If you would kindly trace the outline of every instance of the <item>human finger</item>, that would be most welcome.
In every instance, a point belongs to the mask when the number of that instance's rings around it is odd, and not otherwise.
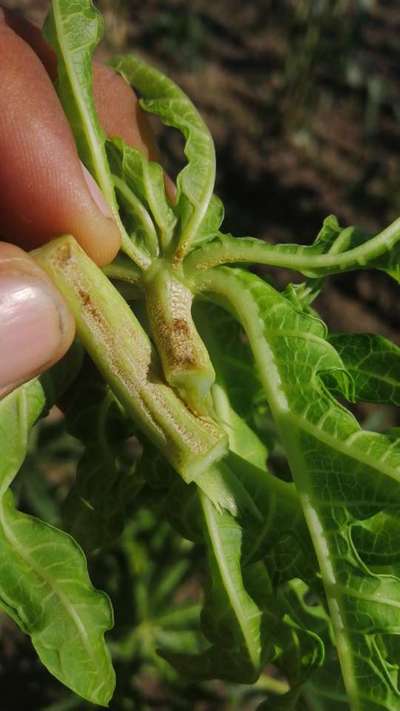
[[[62,298],[47,276],[24,251],[14,245],[0,242],[0,398],[22,383],[41,373],[62,357],[71,344],[74,336],[74,321]]]
[[[146,113],[141,109],[136,94],[123,78],[109,67],[95,61],[93,65],[93,93],[96,110],[102,127],[108,137],[120,137],[129,145],[141,151],[147,158],[160,162],[160,157],[155,136]],[[47,70],[53,82],[57,79],[57,59],[53,50],[44,39],[39,28],[35,26],[18,14],[5,10],[5,16],[10,27],[31,46]],[[174,202],[176,190],[172,180],[166,175],[166,187],[169,198]]]
[[[71,131],[51,82],[40,61],[29,45],[25,43],[1,17],[0,12],[0,150],[2,158],[0,164],[0,228],[3,237],[27,249],[36,247],[63,233],[71,233],[98,264],[103,265],[111,261],[119,249],[120,233],[96,183],[79,160]]]

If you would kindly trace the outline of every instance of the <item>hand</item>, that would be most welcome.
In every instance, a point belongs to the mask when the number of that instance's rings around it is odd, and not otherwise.
[[[18,385],[46,369],[60,358],[70,346],[74,336],[74,322],[61,296],[25,250],[36,247],[63,233],[73,234],[80,244],[100,266],[111,262],[120,247],[120,236],[112,215],[95,182],[79,160],[71,132],[52,84],[57,72],[55,54],[42,38],[39,30],[15,14],[0,8],[0,236],[7,242],[0,242],[0,398]],[[157,154],[149,127],[134,94],[125,82],[111,70],[99,64],[94,64],[94,96],[99,119],[108,136],[119,136],[152,158]]]

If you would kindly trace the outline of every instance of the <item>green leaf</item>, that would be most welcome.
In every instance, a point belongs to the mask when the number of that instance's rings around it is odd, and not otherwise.
[[[202,245],[212,239],[219,233],[219,229],[224,219],[225,210],[222,201],[214,194],[212,196],[204,218],[201,223],[195,239],[192,247]]]
[[[54,676],[82,697],[100,705],[107,705],[113,693],[115,680],[110,658],[104,642],[104,632],[113,626],[112,608],[107,596],[94,590],[90,582],[84,557],[80,548],[70,536],[35,518],[16,511],[12,496],[9,491],[0,501],[1,579],[1,604],[25,632],[30,634],[34,646],[42,662]]]
[[[329,664],[331,673],[340,679],[340,672],[336,656],[332,660],[327,658],[333,651],[331,626],[329,616],[320,600],[301,579],[293,579],[285,585],[275,586],[262,562],[245,568],[244,579],[250,593],[263,611],[263,638],[268,641],[268,657],[264,660],[271,662],[281,673],[288,682],[289,689],[286,693],[272,696],[271,692],[276,693],[277,689],[273,687],[268,690],[268,699],[258,708],[263,709],[286,710],[303,708],[299,700],[310,679],[314,679]]]
[[[384,337],[372,334],[335,334],[329,336],[329,341],[338,352],[353,381],[355,390],[354,395],[356,400],[368,402],[388,404],[400,406],[400,348]]]
[[[206,601],[202,616],[202,626],[207,637],[212,643],[201,655],[187,655],[165,654],[166,658],[177,667],[180,672],[195,678],[220,678],[249,683],[258,678],[262,657],[262,644],[260,634],[261,612],[245,590],[241,570],[242,529],[236,520],[226,512],[218,512],[208,498],[200,494],[204,531],[206,538],[211,581],[206,590]]]
[[[124,182],[115,184],[119,193],[124,200],[125,208],[130,211],[144,234],[149,252],[154,255],[158,254],[158,240],[164,254],[172,238],[177,219],[173,210],[168,203],[165,192],[164,173],[161,167],[158,163],[148,160],[141,152],[125,143],[118,138],[107,142],[106,146],[111,168],[114,173]],[[128,190],[138,198],[139,206],[129,195]]]
[[[150,216],[137,196],[128,186],[124,180],[114,174],[113,181],[118,199],[120,209],[120,213],[124,226],[132,241],[146,250],[151,257],[157,257],[159,253],[159,247],[157,234],[154,225]]]
[[[107,160],[105,149],[105,135],[99,123],[94,104],[92,88],[92,59],[93,53],[103,34],[103,19],[90,0],[53,0],[44,28],[44,37],[56,52],[58,63],[58,74],[57,89],[62,104],[75,138],[81,159],[97,182],[112,210],[121,232],[123,250],[142,268],[146,268],[150,261],[148,257],[141,249],[131,242],[123,227],[119,214],[114,192],[113,183]]]
[[[296,577],[301,577],[308,581],[314,579],[318,568],[302,510],[294,485],[283,481],[272,475],[266,470],[255,466],[233,452],[211,474],[217,479],[216,485],[221,490],[226,492],[226,499],[231,501],[230,510],[241,526],[243,534],[242,556],[244,566],[261,560],[265,562],[269,572],[277,585]],[[180,480],[171,480],[168,476],[168,465],[160,457],[156,464],[154,458],[148,456],[145,460],[145,467],[147,475],[152,466],[157,468],[156,485],[159,491],[164,477],[165,488],[170,484],[168,492],[160,503],[162,510],[174,526],[187,538],[196,542],[203,540],[201,521],[201,516],[196,487],[186,487]],[[149,481],[154,481],[154,471]]]
[[[317,568],[315,558],[310,552],[311,542],[308,535],[300,505],[292,484],[281,481],[267,470],[268,449],[244,418],[254,412],[256,406],[264,397],[252,354],[242,328],[226,311],[211,303],[197,303],[194,310],[195,317],[216,369],[217,380],[213,390],[213,401],[216,415],[228,435],[230,454],[227,460],[227,485],[234,493],[237,511],[244,530],[244,558],[247,563],[264,558],[268,565],[268,570],[281,582],[302,574],[307,579],[313,576]],[[233,401],[241,416],[232,406]]]
[[[395,650],[400,628],[398,601],[400,597],[400,578],[379,573],[379,567],[386,563],[388,540],[383,527],[375,526],[375,567],[369,566],[357,546],[353,530],[360,520],[367,521],[377,514],[398,512],[400,503],[400,443],[386,436],[362,431],[354,417],[335,401],[322,384],[321,374],[343,370],[341,358],[326,339],[326,330],[318,320],[299,312],[270,286],[250,273],[222,268],[197,279],[200,287],[215,295],[232,309],[246,330],[273,415],[279,428],[316,552],[332,619],[340,662],[350,704],[354,710],[373,711],[382,708],[393,711],[399,707],[400,693],[396,681],[400,666]]]
[[[0,441],[1,445],[0,474],[0,496],[4,495],[15,477],[23,462],[27,452],[30,432],[32,427],[44,409],[46,404],[45,394],[39,380],[33,380],[15,390],[10,394],[0,400]]]
[[[66,412],[66,419],[73,434],[85,444],[85,450],[78,464],[76,479],[63,505],[63,516],[64,526],[79,543],[87,553],[93,554],[114,544],[121,534],[136,496],[142,485],[142,480],[135,470],[140,448],[138,441],[133,436],[133,428],[107,386],[97,378],[84,374],[69,397],[69,405]]]
[[[204,632],[213,644],[201,654],[194,657],[162,653],[182,672],[198,678],[218,677],[245,680],[255,675],[258,668],[249,656],[254,644],[256,629],[247,623],[247,616],[251,606],[252,590],[247,587],[249,579],[249,562],[265,559],[277,585],[299,573],[304,576],[315,577],[316,564],[304,520],[293,485],[281,481],[272,476],[264,469],[254,466],[234,453],[212,474],[220,476],[237,509],[236,519],[225,512],[218,512],[211,504],[205,513],[201,493],[194,487],[183,487],[181,482],[173,482],[169,494],[164,498],[162,510],[183,535],[195,541],[205,540],[208,548],[213,592],[207,586],[205,611],[202,618]],[[150,479],[157,487],[168,486],[168,466],[148,455],[144,463],[145,469],[157,467],[157,476],[151,475]],[[272,602],[272,597],[265,606],[263,590],[257,592],[260,600],[253,600],[259,608],[257,625],[262,623],[261,611],[268,610]],[[263,638],[270,645],[273,637],[267,621],[266,632]],[[263,587],[258,574],[258,585]],[[266,451],[259,442],[261,451]]]
[[[236,413],[251,424],[253,413],[257,404],[265,399],[261,383],[256,370],[253,357],[245,334],[239,323],[225,310],[212,303],[205,303],[195,300],[192,311],[194,320],[201,336],[205,342],[217,374],[217,382],[222,384],[228,392],[231,405]]]
[[[192,544],[182,540],[160,516],[159,512],[148,509],[142,502],[124,531],[118,551],[118,558],[123,560],[121,584],[117,592],[122,610],[133,606],[132,614],[135,622],[134,626],[127,624],[120,628],[121,633],[112,644],[113,656],[116,661],[122,660],[129,667],[135,659],[135,669],[149,665],[156,666],[164,678],[176,680],[176,676],[157,652],[160,647],[175,652],[195,652],[199,649],[200,639],[199,627],[200,605],[184,594],[193,573]],[[128,579],[133,581],[128,598],[124,582]]]
[[[230,471],[229,482],[234,493],[240,521],[244,530],[243,557],[245,565],[262,560],[266,563],[269,573],[274,579],[276,585],[283,583],[295,577],[308,581],[313,579],[318,569],[317,563],[294,484],[282,481],[273,475],[265,468],[261,469],[235,454],[230,454],[227,463]]]
[[[206,586],[206,605],[201,625],[212,645],[198,657],[167,657],[182,672],[198,678],[219,677],[246,681],[255,675],[258,667],[249,657],[251,650],[250,643],[260,636],[263,660],[272,653],[274,630],[271,624],[271,609],[275,604],[271,595],[266,599],[259,567],[253,565],[253,561],[265,560],[276,586],[298,574],[311,579],[315,576],[316,564],[305,523],[293,485],[279,480],[235,455],[230,455],[224,467],[219,467],[227,487],[236,502],[237,514],[235,519],[226,512],[219,513],[211,506],[205,516],[195,488],[183,488],[179,482],[165,499],[163,509],[184,536],[196,541],[205,540],[207,544],[212,581],[212,591]],[[248,611],[258,609],[257,628],[248,624]],[[287,649],[294,634],[286,631],[282,648]],[[273,627],[278,623],[272,618]]]
[[[45,394],[47,411],[49,410],[66,392],[77,378],[82,366],[84,356],[84,352],[82,347],[78,340],[75,340],[63,358],[41,375],[40,382]]]
[[[150,66],[136,56],[128,55],[114,58],[110,64],[142,95],[141,105],[144,109],[159,116],[164,124],[178,129],[185,137],[185,145],[184,152],[189,162],[177,177],[177,195],[175,211],[179,218],[179,232],[176,247],[176,258],[179,262],[197,241],[203,241],[210,229],[209,224],[215,225],[222,216],[221,206],[216,198],[209,209],[213,193],[215,178],[215,152],[212,138],[205,123],[192,103],[182,90],[158,70]]]
[[[221,384],[217,383],[213,388],[213,400],[215,411],[220,422],[224,428],[228,436],[229,446],[230,451],[241,457],[247,462],[262,470],[266,470],[266,463],[268,452],[266,447],[257,435],[237,413],[233,409],[230,404],[228,396],[224,388]]]
[[[80,548],[70,536],[39,520],[16,510],[11,492],[7,490],[25,456],[30,429],[44,407],[44,394],[39,381],[33,381],[8,395],[0,404],[0,440],[2,455],[0,466],[0,542],[1,548],[0,605],[30,637],[40,659],[53,675],[82,697],[101,705],[107,705],[114,688],[114,673],[103,635],[113,624],[112,608],[107,596],[94,590],[90,582],[85,559]]]
[[[312,710],[321,711],[350,711],[349,700],[342,683],[341,675],[335,664],[331,665],[327,665],[322,669],[313,674],[310,680],[306,683],[301,691],[301,698],[304,703],[304,711]]]

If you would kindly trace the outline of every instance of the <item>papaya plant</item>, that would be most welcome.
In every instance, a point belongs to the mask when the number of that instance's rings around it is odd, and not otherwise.
[[[186,165],[177,176],[175,200],[166,194],[163,168],[118,138],[108,140],[100,126],[92,99],[92,55],[103,33],[102,18],[89,0],[53,0],[43,33],[58,55],[58,91],[81,157],[110,204],[121,233],[121,251],[113,263],[101,271],[68,234],[59,237],[33,254],[64,296],[75,317],[79,341],[58,367],[7,395],[0,403],[0,605],[30,637],[42,662],[54,676],[87,701],[106,707],[113,695],[115,676],[104,634],[114,625],[110,597],[92,587],[85,556],[100,555],[147,508],[206,553],[207,577],[199,626],[197,606],[188,610],[185,624],[168,635],[168,608],[152,654],[190,680],[218,679],[253,685],[271,664],[286,683],[274,684],[259,709],[342,711],[396,711],[400,706],[399,672],[400,668],[400,441],[398,428],[381,434],[364,429],[344,403],[371,402],[398,406],[400,399],[400,348],[377,334],[331,334],[312,306],[329,275],[361,269],[378,269],[400,282],[400,218],[372,237],[329,216],[311,245],[272,244],[254,238],[235,237],[221,230],[225,209],[214,191],[216,165],[213,141],[205,123],[185,93],[159,71],[134,55],[115,57],[110,64],[139,94],[142,108],[183,134]],[[62,397],[66,428],[84,444],[76,478],[64,505],[64,530],[16,509],[11,486],[28,452],[30,429]],[[305,280],[280,291],[247,268],[250,263],[280,267],[303,275]],[[175,573],[159,586],[171,591]]]

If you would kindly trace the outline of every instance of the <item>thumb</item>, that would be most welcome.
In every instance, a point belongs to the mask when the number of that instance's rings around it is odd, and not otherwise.
[[[43,371],[63,356],[70,345],[74,335],[74,320],[62,298],[47,276],[36,264],[32,258],[14,245],[0,243],[0,398],[21,383],[26,381]]]

